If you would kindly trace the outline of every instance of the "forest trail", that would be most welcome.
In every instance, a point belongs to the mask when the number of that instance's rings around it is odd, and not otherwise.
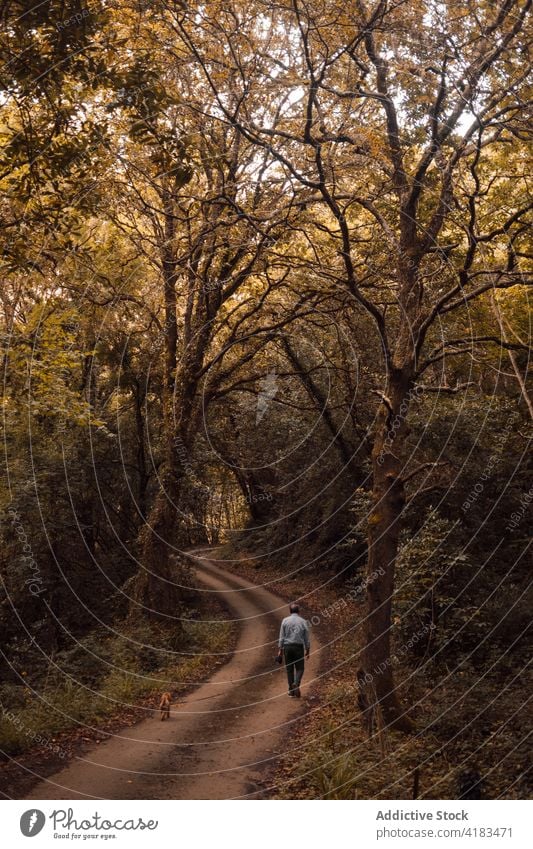
[[[118,733],[71,762],[69,766],[37,784],[27,799],[230,799],[259,796],[263,789],[259,783],[263,772],[282,753],[285,740],[310,706],[306,698],[316,676],[320,647],[312,633],[311,659],[306,663],[301,699],[290,698],[287,693],[285,669],[274,663],[280,621],[287,613],[287,602],[263,588],[250,587],[245,580],[220,568],[212,561],[196,556],[196,574],[201,583],[211,590],[223,592],[225,601],[240,625],[240,633],[234,654],[210,679],[178,703],[172,705],[170,720],[162,723],[158,714]]]

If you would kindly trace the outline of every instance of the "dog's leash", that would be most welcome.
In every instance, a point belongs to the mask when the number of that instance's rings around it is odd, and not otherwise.
[[[212,694],[208,696],[198,698],[186,699],[183,701],[178,700],[175,704],[177,705],[188,704],[197,702],[207,700],[218,697],[224,695],[224,692],[216,694]],[[229,684],[234,685],[239,682],[228,682]]]
[[[186,704],[202,701],[218,697],[219,696],[224,695],[224,693],[220,693],[218,694],[214,694],[207,696],[194,699],[188,699],[183,701],[179,701],[176,703],[177,705]]]
[[[188,704],[206,700],[219,697],[225,694],[222,691],[221,693],[209,695],[204,697],[189,699],[182,701],[178,700],[175,704],[177,705]],[[227,682],[230,684],[235,685],[236,682]]]

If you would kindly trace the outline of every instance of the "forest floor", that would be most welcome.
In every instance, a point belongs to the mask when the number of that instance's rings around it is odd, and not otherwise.
[[[169,722],[161,722],[157,713],[131,727],[109,734],[106,740],[75,756],[65,768],[38,782],[25,797],[33,799],[117,798],[190,799],[270,798],[269,775],[283,754],[287,739],[317,701],[312,692],[319,665],[320,647],[315,638],[312,657],[308,663],[300,700],[288,697],[284,670],[274,662],[280,620],[286,613],[286,601],[264,588],[251,585],[249,581],[219,568],[214,561],[198,558],[196,575],[207,591],[220,593],[239,625],[238,641],[232,657],[189,696],[173,703]]]

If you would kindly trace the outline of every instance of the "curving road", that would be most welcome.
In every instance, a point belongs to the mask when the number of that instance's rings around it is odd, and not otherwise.
[[[162,722],[157,715],[119,733],[72,761],[69,766],[35,785],[28,799],[233,799],[258,795],[262,773],[286,746],[292,729],[309,707],[306,698],[316,674],[319,648],[313,634],[311,659],[307,662],[301,700],[288,697],[284,669],[274,664],[280,620],[287,612],[287,603],[265,589],[248,586],[246,581],[218,567],[214,562],[195,556],[197,578],[210,590],[224,592],[224,598],[240,625],[240,634],[234,655],[210,679],[179,703],[172,705],[170,721]]]

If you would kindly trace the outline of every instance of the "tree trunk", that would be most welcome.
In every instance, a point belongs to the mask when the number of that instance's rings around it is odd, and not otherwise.
[[[146,396],[145,391],[138,378],[135,378],[133,383],[134,395],[137,448],[136,456],[138,477],[137,506],[143,520],[146,520],[147,510],[146,496],[149,480],[149,476],[146,455],[146,427],[143,409]]]
[[[377,700],[387,726],[406,731],[412,728],[411,720],[404,714],[395,688],[391,652],[392,597],[394,588],[394,575],[402,513],[405,501],[401,476],[402,460],[402,449],[406,433],[406,418],[412,381],[410,370],[397,370],[389,376],[388,393],[381,406],[378,414],[372,455],[373,475],[372,507],[369,519],[368,543],[369,547],[367,593],[368,609],[366,623],[364,658],[364,671],[373,681]]]
[[[164,191],[165,228],[164,241],[161,247],[161,262],[164,290],[165,319],[164,334],[163,427],[163,461],[160,468],[159,481],[160,487],[139,537],[142,567],[136,582],[131,613],[139,614],[139,606],[149,618],[172,620],[174,629],[181,630],[180,618],[182,595],[172,556],[173,551],[179,554],[178,505],[184,474],[183,464],[179,461],[175,443],[175,409],[181,413],[179,401],[175,391],[177,356],[177,298],[176,294],[177,268],[173,245],[175,226],[173,199],[170,191]],[[186,445],[180,446],[181,451],[188,450]]]
[[[181,630],[179,619],[181,612],[181,590],[176,572],[176,564],[172,556],[173,550],[178,556],[180,542],[177,521],[176,505],[179,499],[180,481],[166,463],[160,474],[160,486],[147,520],[141,531],[140,538],[142,553],[142,568],[135,584],[133,613],[138,614],[141,605],[143,614],[153,619],[172,620],[174,629]]]
[[[329,408],[327,395],[321,389],[318,383],[312,378],[311,374],[298,354],[286,337],[282,337],[282,344],[289,360],[293,366],[307,393],[317,410],[330,435],[331,439],[337,450],[344,465],[352,474],[352,479],[357,481],[356,486],[360,486],[364,481],[366,476],[362,471],[356,458],[357,453],[348,442],[342,431],[337,425]]]

